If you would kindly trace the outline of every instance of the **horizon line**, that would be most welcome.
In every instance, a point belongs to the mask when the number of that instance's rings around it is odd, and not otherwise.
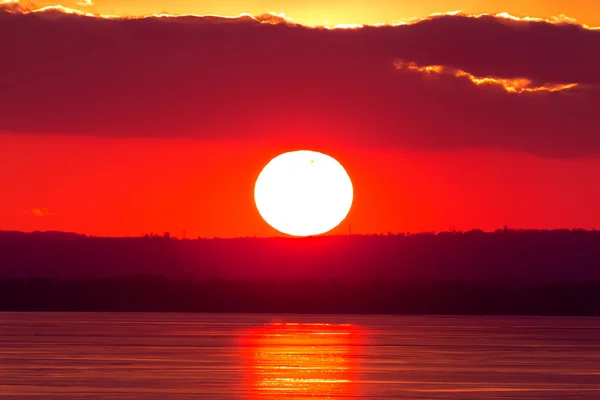
[[[72,231],[50,230],[36,230],[26,231],[6,229],[0,229],[0,235],[9,233],[18,234],[60,234],[102,239],[152,239],[185,241],[206,240],[225,240],[248,239],[306,239],[348,237],[399,237],[422,236],[457,235],[472,234],[522,233],[555,233],[559,232],[582,233],[593,233],[600,232],[600,230],[595,228],[588,229],[582,228],[512,228],[506,226],[491,230],[486,230],[475,228],[464,230],[440,230],[409,232],[411,231],[399,232],[360,233],[344,234],[339,233],[333,234],[324,234],[304,236],[294,236],[285,234],[269,236],[259,236],[255,235],[223,237],[224,236],[206,236],[184,237],[176,236],[167,231],[161,234],[154,232],[143,233],[137,236],[127,235],[122,236],[100,235],[87,234]]]

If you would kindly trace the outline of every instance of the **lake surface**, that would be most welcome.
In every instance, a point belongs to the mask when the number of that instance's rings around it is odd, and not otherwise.
[[[600,399],[600,319],[595,318],[335,316],[88,313],[0,313],[0,395],[2,399],[268,399],[363,398],[397,399]]]

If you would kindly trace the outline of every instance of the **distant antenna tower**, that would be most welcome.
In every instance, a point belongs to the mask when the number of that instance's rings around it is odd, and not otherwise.
[[[351,224],[349,224],[348,231],[349,236],[352,235],[352,229]]]

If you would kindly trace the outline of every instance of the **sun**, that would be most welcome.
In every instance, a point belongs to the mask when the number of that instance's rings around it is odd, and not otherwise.
[[[263,219],[276,230],[294,236],[308,236],[321,234],[329,231],[341,223],[346,217],[351,207],[353,199],[353,187],[349,176],[341,164],[329,155],[313,151],[301,150],[284,153],[272,159],[263,169],[256,181],[254,195],[257,208]]]

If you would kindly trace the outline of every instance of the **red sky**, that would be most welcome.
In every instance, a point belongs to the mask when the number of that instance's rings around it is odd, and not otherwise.
[[[3,178],[3,186],[11,188],[11,196],[3,196],[0,203],[4,215],[2,228],[24,230],[65,230],[101,235],[140,235],[146,232],[171,232],[179,237],[184,229],[189,237],[268,236],[276,233],[260,219],[253,202],[253,184],[266,159],[290,148],[230,142],[205,143],[189,140],[76,138],[3,135],[1,139],[0,169],[13,172]],[[525,154],[479,151],[425,153],[373,150],[341,146],[324,149],[343,163],[351,176],[355,187],[355,201],[349,217],[335,232],[346,233],[350,222],[354,232],[370,233],[438,230],[479,228],[491,231],[502,226],[547,228],[566,227],[597,228],[600,224],[597,206],[600,202],[600,188],[590,182],[600,182],[600,162],[596,159],[553,160]],[[55,214],[50,216],[12,215],[8,213],[46,207]]]
[[[600,126],[596,117],[600,106],[600,31],[581,27],[493,18],[441,17],[406,26],[343,31],[261,24],[249,21],[212,22],[169,19],[104,19],[48,13],[24,14],[13,6],[10,13],[0,11],[0,48],[5,52],[0,73],[11,78],[0,83],[0,211],[0,229],[71,231],[95,235],[135,235],[168,231],[177,236],[200,237],[270,236],[279,234],[262,221],[253,203],[253,184],[262,167],[274,156],[286,150],[307,149],[323,151],[338,159],[352,176],[356,199],[349,216],[333,233],[347,233],[349,223],[356,234],[479,228],[490,231],[505,225],[516,228],[600,228]],[[507,1],[507,10],[516,15],[555,16],[558,2],[518,2],[527,13],[520,13],[516,2]],[[562,14],[588,17],[585,23],[597,22],[600,11],[584,0],[569,3]],[[349,7],[357,12],[342,23],[371,23],[388,2],[375,3],[360,21],[359,4]],[[428,15],[443,2],[428,1],[422,9],[398,10],[399,19]],[[314,21],[277,8],[301,23],[313,24],[334,14],[315,4]],[[217,13],[218,8],[172,3],[176,13]],[[123,14],[155,12],[140,3],[122,3]],[[457,2],[457,7],[480,13],[483,2]],[[97,12],[114,13],[115,2],[97,2]],[[239,1],[239,12],[259,12]],[[500,11],[497,2],[489,1],[490,12]],[[219,13],[232,15],[231,4]]]

